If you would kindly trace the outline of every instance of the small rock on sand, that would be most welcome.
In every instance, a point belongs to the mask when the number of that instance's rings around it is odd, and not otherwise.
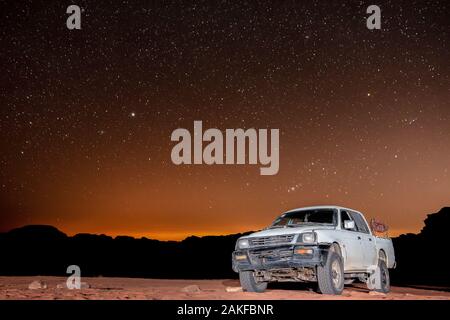
[[[225,290],[227,292],[241,292],[243,291],[242,288],[243,287],[226,287]]]
[[[198,285],[190,285],[185,287],[184,287],[180,290],[183,292],[193,293],[194,292],[201,292],[201,290]]]
[[[47,289],[47,284],[45,282],[38,280],[31,282],[28,287],[28,289],[32,290],[43,289]]]
[[[370,291],[369,294],[369,295],[376,296],[386,296],[386,294],[381,292],[374,291]]]

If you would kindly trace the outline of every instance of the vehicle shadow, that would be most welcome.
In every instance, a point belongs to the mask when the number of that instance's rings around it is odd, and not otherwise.
[[[277,290],[289,290],[304,291],[313,292],[313,293],[317,292],[317,284],[315,283],[291,282],[274,282],[268,284],[268,289]]]
[[[311,282],[312,283],[292,282],[274,282],[268,284],[268,289],[277,290],[286,290],[305,291],[315,293],[319,293],[318,287],[317,283]],[[358,292],[366,292],[364,293],[370,292],[365,285],[366,284],[358,283],[351,284],[345,285],[345,289]]]

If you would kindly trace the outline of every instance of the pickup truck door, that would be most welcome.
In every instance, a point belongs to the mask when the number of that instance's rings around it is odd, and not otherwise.
[[[355,228],[351,230],[344,229],[344,220],[353,220],[349,214],[345,211],[341,211],[341,229],[340,233],[342,242],[345,250],[345,265],[344,267],[345,271],[351,271],[360,270],[364,269],[364,252],[362,242],[362,233],[358,232],[355,221]]]
[[[366,268],[377,266],[377,257],[375,240],[373,235],[364,233],[363,235],[362,233],[362,244],[364,257],[364,261],[363,266]]]
[[[375,238],[371,233],[366,221],[362,215],[357,212],[349,211],[350,216],[355,222],[361,242],[362,249],[363,253],[363,258],[361,262],[361,266],[365,269],[372,267],[377,265],[377,256]]]

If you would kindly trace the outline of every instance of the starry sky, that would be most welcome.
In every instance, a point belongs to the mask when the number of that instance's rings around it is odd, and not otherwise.
[[[0,147],[0,232],[27,224],[51,224],[69,234],[83,232],[132,235],[163,239],[181,239],[189,235],[225,234],[259,229],[267,225],[284,210],[308,205],[335,204],[357,209],[388,224],[392,235],[420,230],[426,215],[450,204],[450,53],[449,20],[450,5],[448,1],[225,1],[105,1],[8,1],[0,3]],[[280,132],[280,170],[276,176],[260,176],[259,165],[173,165],[170,155],[174,142],[170,141],[172,130],[185,127],[192,132],[194,120],[203,120],[203,128],[278,128]],[[382,12],[382,30],[367,30],[365,9],[372,4],[380,5]],[[67,30],[66,25],[66,7],[77,3],[82,9],[81,30]]]

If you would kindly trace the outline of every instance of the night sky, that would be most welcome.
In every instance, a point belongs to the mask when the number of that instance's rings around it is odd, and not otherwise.
[[[225,234],[259,229],[267,225],[284,210],[307,205],[334,204],[350,207],[385,221],[391,228],[391,235],[419,231],[426,215],[450,204],[450,3],[446,1],[95,1],[2,1],[0,5],[0,223],[0,232],[27,224],[51,224],[70,234],[84,232],[144,236],[161,239],[181,239],[188,235]],[[203,128],[278,128],[280,132],[280,169],[276,176],[259,175],[259,165],[173,165],[170,155],[174,143],[169,139],[173,130],[184,127],[192,132],[194,120],[203,120]],[[382,30],[367,30],[365,9],[372,4],[380,5],[382,12]],[[72,3],[83,8],[81,30],[68,30],[66,9]]]

